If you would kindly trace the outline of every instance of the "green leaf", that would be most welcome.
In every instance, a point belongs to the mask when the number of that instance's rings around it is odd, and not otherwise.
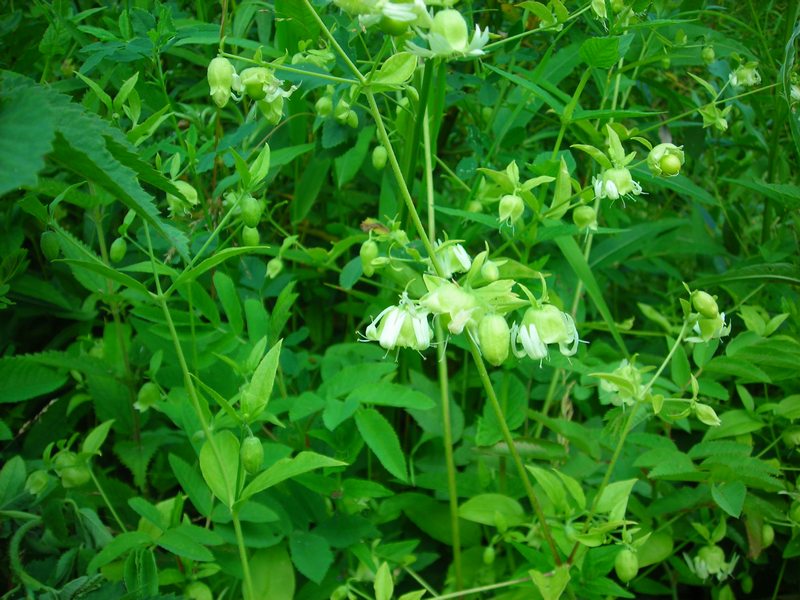
[[[266,254],[271,251],[265,246],[258,247],[245,247],[227,248],[216,252],[210,257],[200,262],[197,266],[185,270],[177,277],[173,283],[173,288],[195,280],[203,274],[229,259],[248,254]]]
[[[707,431],[704,437],[705,441],[729,437],[734,437],[760,430],[765,426],[764,422],[742,410],[731,410],[719,415],[722,424],[717,427],[711,428]]]
[[[330,158],[315,156],[309,161],[297,183],[293,201],[290,206],[291,220],[293,224],[303,221],[313,207],[322,188],[328,179],[328,174],[331,164]]]
[[[244,489],[241,496],[242,501],[260,492],[289,479],[310,471],[322,468],[344,466],[346,463],[312,452],[305,451],[292,458],[285,458],[281,459],[254,478]]]
[[[410,409],[425,410],[433,408],[436,404],[425,394],[396,383],[380,382],[360,386],[350,393],[347,400],[355,399],[361,404],[372,405],[391,406]]]
[[[113,419],[107,421],[96,427],[92,431],[88,433],[83,442],[82,447],[82,453],[90,455],[100,454],[100,449],[106,438],[114,421]]]
[[[250,598],[245,592],[244,600],[293,600],[295,596],[295,577],[292,562],[283,543],[266,549],[257,550],[249,559],[249,564],[252,578],[254,598]]]
[[[0,165],[0,196],[10,191],[23,186],[30,187],[37,184],[37,175],[45,166],[44,158],[51,150],[55,132],[53,115],[46,107],[46,95],[41,88],[27,87],[15,92],[6,88],[6,71],[0,74]]]
[[[211,440],[206,440],[201,449],[199,458],[202,475],[216,497],[229,508],[233,506],[236,496],[236,481],[239,463],[240,442],[232,432],[227,430],[212,434],[218,455],[214,450]]]
[[[514,499],[501,494],[490,493],[476,495],[462,504],[457,511],[461,519],[495,527],[504,525],[513,527],[524,522],[525,518],[524,510],[520,503]]]
[[[250,422],[256,419],[267,406],[271,395],[278,366],[282,343],[280,339],[261,360],[258,365],[249,384],[242,394],[241,405],[245,421]]]
[[[394,590],[394,585],[390,568],[386,562],[383,562],[376,572],[374,584],[375,600],[391,600]]]
[[[417,64],[417,56],[409,52],[400,52],[394,54],[383,63],[378,71],[374,76],[370,83],[372,88],[376,91],[381,91],[390,90],[401,86],[410,80],[416,70]]]
[[[8,357],[0,358],[0,403],[15,403],[38,397],[55,391],[65,384],[68,378],[63,374],[41,365],[27,357]]]
[[[598,284],[578,245],[572,237],[563,236],[555,238],[556,243],[575,273],[582,282],[609,329],[611,334],[624,356],[630,356]]]
[[[779,416],[792,420],[800,419],[800,394],[793,394],[781,400],[774,409],[774,413]]]
[[[374,136],[375,127],[366,127],[360,130],[355,145],[343,154],[335,159],[334,164],[337,182],[338,189],[353,179],[361,167],[367,155],[369,149],[369,145]]]
[[[23,490],[26,479],[26,468],[24,459],[19,456],[14,456],[5,463],[0,471],[0,508],[6,506],[9,502],[17,497]]]
[[[242,313],[242,307],[238,295],[236,287],[232,279],[221,271],[214,272],[213,282],[224,311],[233,332],[238,336],[243,332],[244,325]]]
[[[98,569],[113,561],[125,553],[135,548],[145,547],[150,545],[152,541],[149,535],[143,532],[137,531],[125,532],[117,535],[97,554],[91,560],[87,568],[87,573],[91,574],[95,573]]]
[[[544,490],[546,495],[557,511],[561,512],[565,512],[569,510],[565,488],[557,475],[543,468],[531,465],[525,466],[534,476],[537,482]]]
[[[327,539],[315,534],[304,532],[296,532],[289,537],[289,547],[292,560],[299,571],[310,580],[318,584],[323,580],[333,562],[334,557]]]
[[[182,489],[188,496],[192,503],[199,512],[205,516],[210,516],[212,508],[212,492],[206,485],[197,470],[184,461],[176,455],[170,453],[168,460],[174,474]]]
[[[198,543],[182,531],[177,529],[169,529],[156,540],[157,545],[166,550],[179,557],[197,561],[210,561],[214,560],[213,554],[204,546]]]
[[[739,518],[743,507],[747,491],[746,485],[739,481],[734,481],[717,485],[712,485],[711,490],[712,497],[719,507],[727,513],[735,518]]]
[[[265,143],[252,165],[250,167],[251,186],[254,188],[265,178],[269,171],[270,167],[270,148],[268,143]]]
[[[396,434],[389,422],[376,409],[363,409],[356,413],[355,419],[358,430],[366,443],[384,467],[393,475],[405,483],[408,479],[405,457]]]
[[[158,570],[153,551],[148,548],[137,548],[131,552],[125,562],[124,571],[124,580],[128,595],[132,600],[144,600],[158,596]]]
[[[610,521],[620,521],[624,518],[628,501],[633,487],[637,480],[635,479],[630,479],[609,484],[602,491],[601,495],[596,501],[596,511],[600,513],[607,513]]]
[[[586,39],[581,45],[580,50],[580,57],[588,66],[600,69],[609,69],[615,65],[624,55],[625,45],[621,43],[622,37],[614,36],[616,37],[594,37]]]
[[[536,570],[530,570],[528,573],[544,600],[559,600],[570,581],[569,565],[561,565],[551,572],[546,574]]]

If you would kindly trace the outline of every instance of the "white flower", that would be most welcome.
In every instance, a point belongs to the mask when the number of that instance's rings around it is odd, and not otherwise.
[[[725,322],[725,313],[721,312],[719,315],[713,318],[699,318],[692,328],[697,335],[691,337],[687,337],[685,341],[696,343],[706,342],[712,339],[718,339],[727,336],[731,330],[731,324]]]
[[[454,273],[461,272],[467,272],[470,268],[473,261],[462,245],[455,243],[447,243],[443,244],[439,239],[434,245],[434,250],[439,259],[440,265],[443,270],[442,276],[448,280]]]
[[[534,324],[518,326],[515,322],[511,328],[511,347],[516,357],[521,358],[527,355],[530,359],[541,360],[548,356],[547,345],[542,341]],[[518,348],[517,340],[521,343],[522,349]]]
[[[428,312],[421,308],[408,298],[407,294],[403,292],[398,306],[391,306],[385,309],[368,325],[364,337],[369,341],[377,341],[384,349],[391,350],[397,347],[408,347],[420,351],[427,349],[430,345],[433,333],[427,319]]]
[[[482,312],[476,298],[471,293],[452,282],[436,278],[427,280],[440,284],[432,290],[429,284],[430,291],[420,299],[420,305],[426,310],[436,315],[446,315],[448,330],[455,335],[460,334],[468,326],[474,329]]]
[[[643,193],[641,186],[638,182],[634,181],[629,170],[624,167],[606,169],[599,178],[593,178],[593,183],[595,195],[599,199],[607,198],[615,200],[628,195],[639,195]]]

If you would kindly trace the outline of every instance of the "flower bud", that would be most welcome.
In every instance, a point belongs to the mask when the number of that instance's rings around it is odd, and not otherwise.
[[[648,166],[653,174],[666,177],[678,175],[685,160],[683,149],[670,143],[663,143],[655,146],[650,152],[647,159]]]
[[[379,251],[377,244],[374,240],[369,239],[363,243],[359,251],[359,255],[361,260],[362,271],[367,277],[371,277],[374,273],[375,269],[372,261],[378,257]]]
[[[725,566],[725,555],[723,549],[720,547],[714,544],[702,547],[697,554],[697,559],[703,563],[708,574],[713,575],[720,573]]]
[[[249,436],[243,441],[240,452],[241,461],[244,468],[250,475],[257,474],[261,469],[264,457],[264,449],[259,439],[253,436]]]
[[[377,145],[373,150],[372,155],[372,163],[373,167],[377,170],[383,170],[386,164],[388,157],[388,153],[385,147],[381,145]]]
[[[283,271],[284,265],[282,261],[279,257],[275,257],[268,262],[267,267],[267,274],[270,279],[274,279]]]
[[[508,357],[510,345],[510,328],[503,316],[495,314],[491,314],[483,317],[479,323],[478,328],[478,338],[482,354],[489,363],[494,366],[500,366]]]
[[[57,260],[60,254],[60,245],[58,241],[58,237],[56,233],[51,231],[46,231],[41,234],[40,241],[40,248],[44,257],[49,261]]]
[[[347,121],[348,116],[351,109],[349,102],[342,98],[338,102],[334,110],[334,118],[338,121],[343,124]]]
[[[586,229],[593,231],[597,230],[597,215],[595,210],[593,207],[586,205],[582,205],[574,208],[572,215],[573,221],[581,230]]]
[[[692,295],[691,299],[694,307],[703,318],[710,319],[716,319],[719,315],[719,309],[715,298],[706,292],[702,291],[695,291]]]
[[[513,194],[508,194],[503,196],[500,200],[498,212],[500,222],[512,226],[521,218],[524,211],[524,203],[521,197]]]
[[[761,80],[761,77],[756,68],[758,63],[753,61],[751,61],[739,67],[729,76],[730,82],[733,86],[751,87],[760,84]]]
[[[694,405],[694,411],[697,418],[703,423],[712,427],[721,425],[721,421],[712,407],[702,403],[698,403]]]
[[[481,276],[488,282],[493,282],[499,279],[499,269],[498,264],[490,260],[486,260],[481,267]]]
[[[113,241],[110,248],[109,253],[110,260],[115,263],[121,262],[124,258],[127,252],[127,243],[125,239],[120,237]]]
[[[616,555],[614,566],[616,575],[622,583],[628,583],[636,577],[639,569],[639,563],[637,555],[629,548],[625,548]]]
[[[713,46],[707,46],[702,49],[701,56],[703,60],[707,65],[712,63],[715,59],[715,52]]]
[[[437,34],[443,38],[454,52],[463,52],[467,50],[468,46],[468,30],[466,21],[458,11],[451,9],[440,10],[434,17],[430,30],[432,34]]]
[[[482,560],[485,565],[490,565],[494,563],[495,559],[496,552],[494,546],[488,546],[483,550]]]
[[[240,206],[242,221],[246,227],[255,228],[259,224],[262,211],[261,203],[249,194],[242,199]]]
[[[27,479],[24,487],[25,491],[32,495],[38,496],[40,494],[46,489],[51,479],[51,477],[46,470],[37,470],[30,474]]]
[[[358,128],[359,120],[358,116],[355,111],[351,110],[347,113],[346,120],[346,124],[350,127],[354,129]]]
[[[210,589],[205,583],[198,581],[192,582],[184,588],[184,597],[190,600],[213,600],[213,594]]]
[[[769,524],[765,523],[762,527],[762,532],[761,530],[762,538],[762,548],[767,548],[772,545],[774,541],[775,533],[774,528]]]
[[[260,235],[258,229],[252,227],[244,226],[242,232],[242,241],[244,246],[258,246],[260,242]]]
[[[223,108],[227,103],[231,95],[231,90],[235,73],[235,69],[229,60],[223,57],[216,57],[208,64],[207,77],[210,89],[210,94],[218,107]]]
[[[315,104],[315,111],[318,116],[322,118],[328,117],[333,111],[333,105],[331,97],[326,95],[319,98]]]

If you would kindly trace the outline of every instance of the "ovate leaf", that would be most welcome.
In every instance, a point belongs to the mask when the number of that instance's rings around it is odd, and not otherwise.
[[[356,425],[364,440],[384,467],[393,475],[404,482],[408,480],[405,457],[396,434],[389,422],[376,409],[365,409],[355,414]]]

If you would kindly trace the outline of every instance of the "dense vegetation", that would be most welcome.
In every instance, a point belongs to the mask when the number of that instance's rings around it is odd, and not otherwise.
[[[0,551],[3,598],[418,599],[789,598],[800,588],[800,423],[800,268],[797,221],[800,204],[800,82],[796,63],[799,5],[793,1],[622,0],[506,2],[496,0],[52,1],[8,2],[0,18],[0,458]]]

